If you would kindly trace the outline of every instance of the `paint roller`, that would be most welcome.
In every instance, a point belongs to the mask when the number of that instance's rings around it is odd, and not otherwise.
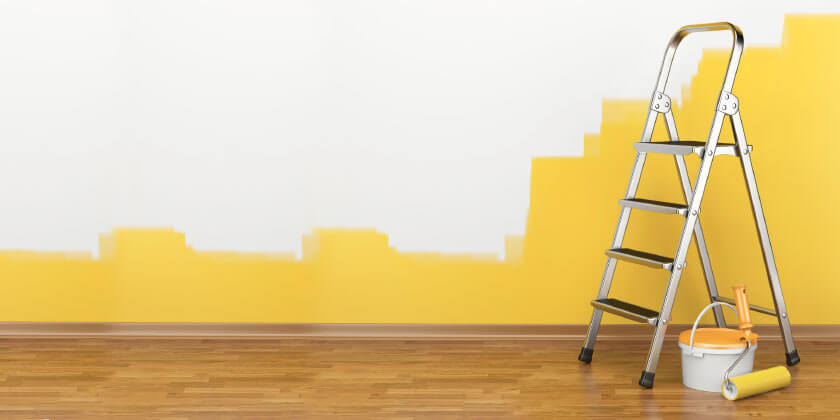
[[[725,373],[722,385],[722,393],[725,398],[734,401],[785,387],[790,384],[791,378],[789,371],[783,366],[778,366],[730,378],[729,375],[736,365],[740,362],[750,349],[750,339],[753,325],[751,321],[750,310],[744,285],[733,286],[739,322],[739,329],[743,332],[746,343],[746,348]]]

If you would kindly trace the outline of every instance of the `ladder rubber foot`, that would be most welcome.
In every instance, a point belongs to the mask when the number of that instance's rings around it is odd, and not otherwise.
[[[655,372],[651,372],[643,371],[643,372],[639,381],[639,385],[640,385],[645,388],[649,389],[653,387],[654,378]]]
[[[796,349],[789,353],[786,353],[786,362],[788,366],[793,366],[799,363],[800,362],[800,358]]]
[[[581,350],[579,357],[578,355],[578,360],[588,364],[592,361],[592,357],[595,349],[591,349],[584,347]]]

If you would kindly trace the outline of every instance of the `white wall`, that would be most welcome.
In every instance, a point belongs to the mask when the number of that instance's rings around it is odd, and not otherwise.
[[[840,12],[840,3],[829,1],[710,1],[698,2],[394,0],[206,1],[0,0],[0,213],[0,248],[95,251],[98,233],[120,226],[175,226],[196,248],[300,252],[300,236],[314,227],[374,227],[388,234],[398,250],[502,253],[504,235],[523,233],[528,202],[531,157],[581,155],[583,133],[599,130],[601,98],[641,98],[649,95],[668,38],[680,25],[721,20],[733,21],[744,29],[748,46],[779,44],[784,13]],[[695,70],[701,46],[726,45],[724,35],[690,39],[678,59],[674,86],[686,81]]]

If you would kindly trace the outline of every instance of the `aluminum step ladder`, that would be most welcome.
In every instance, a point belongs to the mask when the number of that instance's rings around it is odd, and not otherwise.
[[[698,250],[711,301],[734,303],[732,299],[719,296],[699,218],[701,203],[714,158],[723,155],[740,157],[775,307],[771,309],[751,305],[751,310],[777,316],[783,337],[788,366],[796,364],[800,359],[793,340],[789,321],[750,156],[752,147],[747,145],[740,115],[740,104],[732,90],[743,47],[743,34],[737,26],[727,22],[682,26],[672,38],[665,53],[640,142],[633,145],[637,152],[625,198],[618,202],[622,207],[611,248],[606,251],[608,257],[597,298],[591,302],[594,310],[584,346],[578,358],[585,363],[591,363],[595,341],[604,311],[655,327],[646,363],[639,382],[644,388],[651,388],[681,276],[686,263],[686,255],[693,235]],[[678,136],[670,99],[665,93],[669,75],[677,47],[685,37],[693,32],[730,31],[734,37],[731,54],[708,138],[705,142],[681,141]],[[622,247],[631,209],[681,215],[685,220],[675,256],[662,256]],[[609,297],[609,291],[618,260],[666,270],[671,274],[659,312]],[[648,153],[673,155],[687,204],[671,203],[635,197],[646,158]],[[659,114],[663,114],[670,142],[652,142],[651,137]],[[686,169],[685,158],[689,155],[697,155],[702,160],[693,189]],[[735,144],[718,143],[723,121],[728,115],[735,138]],[[727,326],[722,310],[719,306],[714,308],[714,318],[719,327]]]

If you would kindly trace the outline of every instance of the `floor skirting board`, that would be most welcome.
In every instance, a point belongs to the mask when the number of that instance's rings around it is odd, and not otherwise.
[[[190,338],[194,339],[217,338],[255,339],[262,338],[304,338],[395,339],[497,339],[580,340],[586,335],[587,325],[577,324],[336,324],[266,323],[122,323],[78,322],[0,322],[0,337],[79,337]],[[649,340],[653,330],[650,326],[639,324],[610,324],[601,326],[597,340],[623,339],[634,339]],[[795,339],[840,340],[840,325],[793,325]],[[753,329],[764,339],[780,339],[780,331],[777,325],[758,325]],[[668,336],[673,337],[691,326],[676,324],[668,327]]]

